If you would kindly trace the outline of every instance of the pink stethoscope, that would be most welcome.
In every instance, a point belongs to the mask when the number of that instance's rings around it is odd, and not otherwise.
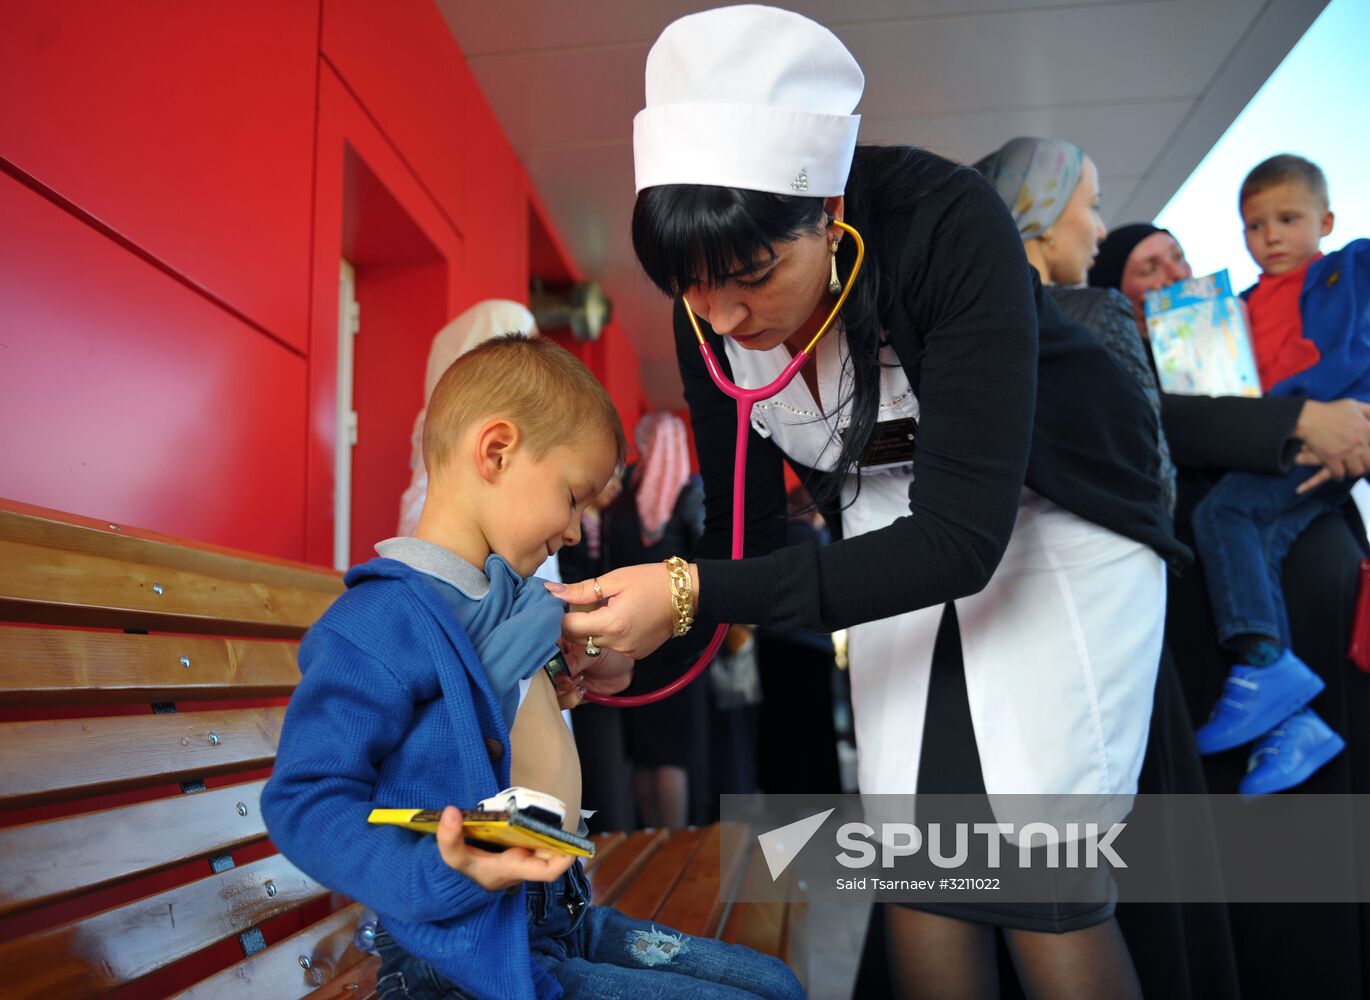
[[[787,387],[809,359],[819,342],[830,329],[848,297],[864,260],[864,243],[856,228],[834,218],[833,223],[849,234],[856,244],[856,259],[834,307],[825,321],[802,351],[794,355],[776,379],[767,385],[756,389],[745,389],[736,385],[724,375],[692,309],[682,300],[710,377],[720,390],[737,402],[737,436],[735,449],[731,559],[742,559],[744,532],[746,456],[753,404],[773,397]],[[627,696],[605,696],[587,693],[584,700],[600,704],[621,707],[635,707],[657,702],[679,692],[699,676],[716,655],[730,626],[719,624],[710,642],[698,660],[685,674],[661,688],[644,694]]]

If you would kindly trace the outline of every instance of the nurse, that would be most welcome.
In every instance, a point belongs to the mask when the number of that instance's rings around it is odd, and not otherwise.
[[[850,656],[862,792],[1129,793],[1135,791],[1160,648],[1165,570],[1156,549],[1181,554],[1153,505],[1156,421],[1141,391],[1087,332],[1066,322],[1034,281],[1009,212],[980,175],[917,148],[856,148],[863,73],[836,36],[807,18],[775,8],[744,6],[707,11],[674,21],[651,48],[646,67],[646,107],[635,119],[634,248],[649,278],[676,302],[673,332],[706,490],[706,534],[683,574],[660,564],[619,569],[598,579],[603,608],[565,617],[564,633],[640,658],[689,627],[690,609],[703,626],[675,644],[680,655],[722,621],[790,628],[851,629]],[[997,996],[994,927],[1002,927],[1029,996],[1138,996],[1135,973],[1108,903],[886,909],[892,972],[903,996]],[[811,338],[834,304],[856,253],[838,219],[863,233],[868,257],[836,327],[790,387],[754,409],[746,474],[746,559],[728,561],[736,416],[733,402],[710,381],[684,309],[693,310],[726,373],[743,388],[767,385]],[[786,462],[797,471],[843,538],[827,547],[783,547]],[[573,604],[595,601],[590,583],[563,590]]]

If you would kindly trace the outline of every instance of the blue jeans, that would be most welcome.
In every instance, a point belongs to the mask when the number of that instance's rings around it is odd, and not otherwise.
[[[785,963],[743,946],[683,935],[666,928],[623,916],[611,908],[590,905],[590,886],[579,861],[555,883],[525,883],[528,931],[533,962],[560,984],[568,1000],[740,1000],[757,997],[766,1000],[803,1000],[805,993]],[[381,926],[376,933],[376,947],[382,960],[376,987],[377,1000],[469,1000],[469,996],[419,958],[402,950]]]
[[[401,949],[381,925],[376,931],[375,946],[382,961],[377,977],[375,994],[376,1000],[474,1000],[470,996],[438,973],[423,960]]]
[[[1255,634],[1277,638],[1287,649],[1292,642],[1282,589],[1281,566],[1291,544],[1319,515],[1342,508],[1356,480],[1331,481],[1305,495],[1296,495],[1295,489],[1317,471],[1315,467],[1297,467],[1282,476],[1231,471],[1222,477],[1195,509],[1192,522],[1220,642],[1230,648],[1237,636]]]
[[[568,1000],[741,1000],[752,996],[772,1000],[801,1000],[806,994],[789,968],[782,961],[745,947],[707,938],[690,937],[651,923],[627,917],[612,908],[590,905],[590,887],[579,861],[555,883],[526,883],[530,943],[534,960],[560,983]]]

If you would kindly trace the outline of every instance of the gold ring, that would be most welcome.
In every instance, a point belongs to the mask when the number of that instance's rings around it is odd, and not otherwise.
[[[603,594],[601,586],[597,578],[594,578],[593,589],[597,600],[603,601]]]
[[[587,637],[585,649],[587,657],[597,657],[601,654],[602,650],[596,645],[592,636]]]

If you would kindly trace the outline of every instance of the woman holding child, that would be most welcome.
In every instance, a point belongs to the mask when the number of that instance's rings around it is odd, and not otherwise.
[[[1167,559],[1184,559],[1159,498],[1157,420],[1143,390],[1089,333],[1066,320],[1033,278],[1011,217],[980,175],[917,149],[854,148],[862,72],[832,33],[800,16],[767,7],[704,11],[668,26],[647,59],[647,107],[635,122],[635,249],[649,277],[678,302],[674,333],[706,489],[706,529],[689,577],[701,622],[741,621],[779,629],[852,627],[850,654],[862,792],[1129,793],[1135,792],[1160,645]],[[1003,927],[1021,980],[1037,995],[1136,997],[1138,982],[1108,899],[1086,904],[886,907],[893,975],[902,995],[996,996],[995,927]],[[856,253],[836,219],[863,233],[868,257],[834,334],[819,343],[803,377],[754,412],[747,469],[747,559],[727,561],[736,412],[707,376],[685,310],[693,310],[727,373],[743,387],[768,384],[827,316]],[[566,636],[641,656],[660,645],[675,625],[666,569],[658,564],[615,571],[598,579],[607,606],[563,621]],[[825,547],[783,547],[784,462],[794,466],[844,539]],[[573,604],[595,599],[588,584],[564,591]]]
[[[1352,397],[1325,401],[1298,396],[1232,397],[1179,396],[1162,393],[1162,415],[1178,471],[1177,527],[1183,536],[1190,534],[1190,514],[1222,475],[1233,470],[1272,475],[1287,473],[1296,462],[1321,465],[1331,479],[1355,478],[1370,469],[1370,408]],[[1292,646],[1327,686],[1311,705],[1336,731],[1347,736],[1348,749],[1299,785],[1300,791],[1328,794],[1362,793],[1370,787],[1370,741],[1357,738],[1370,727],[1370,678],[1352,668],[1346,658],[1358,577],[1357,566],[1366,549],[1363,523],[1352,504],[1317,518],[1293,542],[1284,561],[1282,580]],[[1272,995],[1354,996],[1364,994],[1365,931],[1370,925],[1370,909],[1363,905],[1246,905],[1230,907],[1239,973],[1251,991]],[[1176,581],[1167,612],[1167,645],[1173,649],[1193,717],[1207,719],[1231,666],[1231,655],[1221,649],[1201,567],[1195,564]],[[1132,303],[1141,339],[1147,337],[1143,309],[1144,293],[1192,276],[1184,251],[1171,232],[1140,222],[1115,228],[1104,242],[1089,278],[1092,285],[1120,290]],[[1212,791],[1231,791],[1247,773],[1248,749],[1240,748],[1204,758],[1208,784]],[[1327,830],[1330,854],[1343,849],[1350,831]]]

